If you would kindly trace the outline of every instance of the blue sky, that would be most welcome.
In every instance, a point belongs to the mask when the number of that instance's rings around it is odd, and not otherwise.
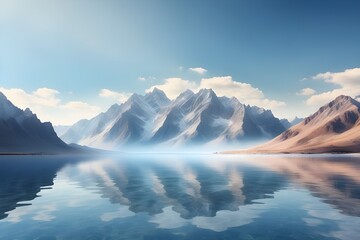
[[[306,116],[337,94],[348,94],[354,97],[360,94],[360,1],[313,0],[309,1],[279,0],[218,1],[208,0],[181,0],[76,1],[15,1],[0,0],[0,88],[13,102],[21,107],[30,106],[42,120],[50,120],[57,124],[69,124],[83,117],[90,117],[117,101],[123,101],[133,92],[143,93],[156,85],[172,96],[177,94],[176,90],[189,87],[195,91],[200,88],[217,86],[218,95],[234,95],[244,102],[272,109],[278,117]]]

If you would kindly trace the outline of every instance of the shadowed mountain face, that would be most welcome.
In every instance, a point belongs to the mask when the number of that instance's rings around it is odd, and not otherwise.
[[[68,151],[72,149],[60,139],[57,136],[50,122],[42,123],[28,108],[24,111],[15,106],[0,92],[0,153],[27,153],[40,152],[47,153]]]
[[[278,119],[274,117],[271,111],[256,107],[252,107],[241,104],[236,98],[217,97],[211,89],[203,89],[196,93],[185,91],[171,102],[162,91],[155,89],[144,96],[135,94],[127,101],[120,105],[114,105],[106,112],[101,114],[90,120],[82,120],[72,126],[61,138],[68,143],[75,143],[97,147],[115,148],[124,144],[154,144],[175,145],[223,143],[250,140],[270,139],[278,135],[285,129]]]
[[[249,152],[278,153],[315,153],[338,152],[360,152],[360,103],[348,96],[339,96],[336,99],[320,108],[317,112],[301,121],[301,122],[287,130],[277,137],[269,142],[255,148],[249,150]]]

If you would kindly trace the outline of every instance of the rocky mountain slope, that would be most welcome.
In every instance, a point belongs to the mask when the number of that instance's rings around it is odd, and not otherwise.
[[[68,129],[61,137],[65,142],[104,148],[113,149],[126,144],[140,144],[145,145],[150,144],[179,145],[212,143],[216,144],[228,142],[271,139],[285,130],[279,119],[274,117],[271,111],[242,104],[235,98],[219,97],[210,89],[203,89],[196,93],[188,90],[179,95],[176,99],[171,102],[161,90],[155,89],[143,96],[136,94],[132,95],[126,102],[120,105],[115,104],[107,111],[89,120],[81,120]]]
[[[360,103],[348,96],[343,96],[343,95],[336,98],[336,99],[320,108],[317,112],[303,120],[303,121],[287,130],[273,140],[262,145],[246,151],[246,152],[265,153],[317,153],[340,152],[350,153],[351,152],[360,152]],[[235,153],[238,151],[234,151],[231,153]]]
[[[9,153],[49,153],[68,152],[74,150],[62,141],[56,134],[50,122],[42,123],[28,108],[23,111],[15,106],[0,92],[0,154]]]

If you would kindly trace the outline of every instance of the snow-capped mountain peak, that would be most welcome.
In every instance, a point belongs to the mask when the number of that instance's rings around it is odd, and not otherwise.
[[[152,107],[158,110],[166,106],[170,103],[170,100],[163,91],[158,89],[159,88],[154,88],[152,92],[147,93],[144,98],[145,101]]]
[[[142,95],[134,94],[123,104],[115,108],[111,118],[104,120],[104,114],[108,115],[109,111],[79,125],[75,124],[63,135],[63,139],[68,142],[74,141],[79,144],[99,147],[116,148],[125,144],[156,144],[179,145],[194,143],[203,143],[227,141],[240,141],[257,138],[271,138],[281,133],[284,129],[279,120],[273,116],[271,112],[260,108],[246,107],[235,98],[218,97],[212,89],[202,89],[196,93],[188,90],[182,93],[174,100],[169,100],[163,91],[155,88],[152,92]],[[84,130],[85,125],[102,130],[83,135],[89,130]],[[72,136],[82,136],[81,139]]]

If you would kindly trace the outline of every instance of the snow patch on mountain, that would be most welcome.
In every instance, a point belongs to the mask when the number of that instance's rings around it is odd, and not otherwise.
[[[279,119],[275,118],[271,112],[262,108],[249,106],[242,104],[236,98],[218,97],[212,89],[202,89],[196,93],[189,90],[182,93],[172,101],[167,98],[164,92],[156,88],[145,95],[134,94],[124,103],[120,105],[114,105],[107,111],[89,120],[82,120],[72,126],[66,133],[61,136],[66,142],[72,142],[97,147],[118,148],[124,145],[132,145],[136,144],[149,145],[158,144],[166,146],[214,143],[238,142],[256,139],[268,139],[276,136],[285,130]]]

